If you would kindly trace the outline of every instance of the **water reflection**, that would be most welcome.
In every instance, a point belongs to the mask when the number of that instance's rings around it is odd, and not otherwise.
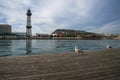
[[[12,45],[11,40],[0,40],[0,56],[7,56],[12,55],[12,51],[11,47]]]
[[[26,54],[31,54],[32,52],[31,47],[32,49],[32,40],[28,39],[27,41],[26,39]]]

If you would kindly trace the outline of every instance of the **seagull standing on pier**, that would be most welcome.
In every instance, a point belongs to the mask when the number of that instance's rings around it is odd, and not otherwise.
[[[77,54],[81,52],[80,49],[77,48],[77,46],[75,46],[75,53],[77,53]]]
[[[111,46],[107,45],[108,50],[109,48],[113,48]]]

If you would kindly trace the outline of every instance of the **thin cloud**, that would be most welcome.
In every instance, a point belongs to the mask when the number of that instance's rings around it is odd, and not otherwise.
[[[114,21],[104,24],[101,26],[89,26],[89,28],[87,30],[91,32],[99,33],[112,34],[120,34],[119,32],[120,28],[120,20],[115,20],[117,21]]]
[[[118,34],[119,33],[120,27],[120,20],[116,20],[118,21],[114,21],[106,24],[101,27],[99,32],[104,33],[108,33],[111,34],[109,33],[115,34],[113,33]]]

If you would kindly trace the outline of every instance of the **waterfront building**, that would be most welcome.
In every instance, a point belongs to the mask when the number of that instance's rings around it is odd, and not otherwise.
[[[12,35],[13,38],[20,39],[25,39],[26,37],[26,33],[24,32],[13,32]]]
[[[11,34],[12,32],[11,25],[7,24],[0,24],[0,35],[2,35]]]
[[[44,34],[36,33],[36,37],[50,37],[50,35],[48,34]]]
[[[32,35],[32,32],[31,27],[32,29],[31,22],[31,16],[32,14],[30,9],[28,9],[26,14],[27,16],[27,20],[26,31],[26,35],[29,39]]]

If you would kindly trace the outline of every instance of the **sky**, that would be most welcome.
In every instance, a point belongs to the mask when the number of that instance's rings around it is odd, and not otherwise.
[[[36,33],[47,34],[51,34],[54,30],[59,29],[65,29],[84,30],[90,32],[100,33],[111,34],[120,34],[120,0],[0,0],[0,24],[8,24],[12,25],[12,31],[15,32],[26,32],[26,25],[27,18],[26,13],[29,8],[31,9],[32,14],[31,18],[32,24],[32,34],[35,35]]]

